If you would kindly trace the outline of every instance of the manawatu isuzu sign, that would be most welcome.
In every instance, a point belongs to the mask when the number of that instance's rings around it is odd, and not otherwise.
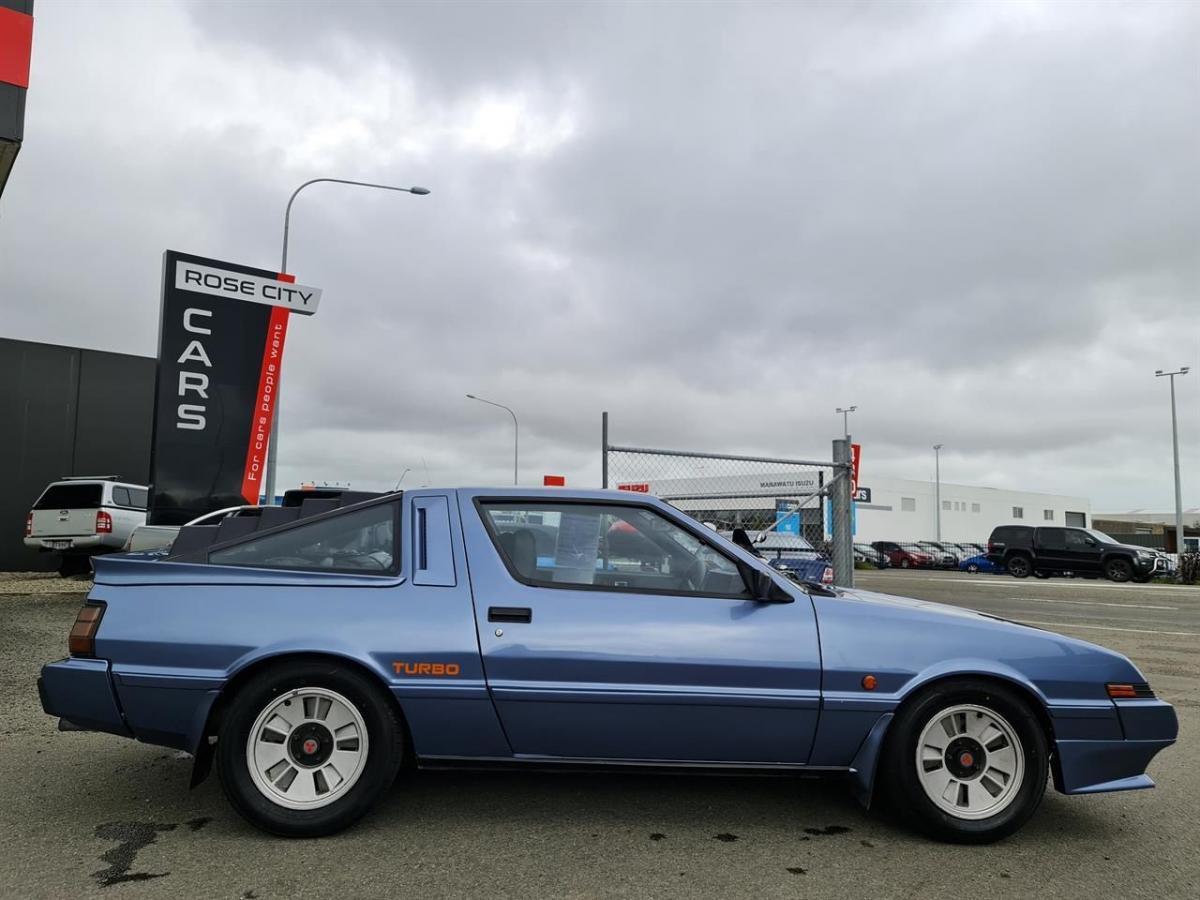
[[[207,512],[259,500],[289,317],[294,312],[312,316],[320,302],[320,289],[296,284],[291,276],[168,250],[165,254],[152,459],[152,487],[148,521],[152,524],[181,524]]]

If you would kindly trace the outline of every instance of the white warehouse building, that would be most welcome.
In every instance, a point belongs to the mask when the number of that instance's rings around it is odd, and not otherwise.
[[[993,528],[999,525],[1019,524],[1087,527],[1091,525],[1091,506],[1088,498],[964,485],[942,482],[941,487],[941,536],[948,541],[986,542]],[[871,501],[856,503],[856,542],[868,542],[879,540],[910,541],[933,539],[937,534],[935,484],[927,481],[873,477],[860,486],[870,488]]]
[[[783,508],[803,507],[799,517],[805,535],[816,536],[829,528],[817,500],[821,477],[816,473],[789,472],[761,472],[753,475],[668,478],[613,486],[653,493],[701,519],[726,528],[738,523],[754,529],[774,520]],[[1018,524],[1090,527],[1092,518],[1090,500],[1080,497],[945,483],[941,483],[941,538],[950,541],[986,543],[994,526]],[[935,539],[938,532],[934,482],[873,476],[860,482],[860,499],[855,505],[855,541],[861,543],[885,540],[904,542]]]

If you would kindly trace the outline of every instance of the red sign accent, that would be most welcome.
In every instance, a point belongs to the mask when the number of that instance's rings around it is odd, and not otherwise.
[[[33,17],[5,7],[0,7],[0,82],[14,85],[21,88],[28,88],[32,45]]]
[[[289,310],[284,307],[272,307],[265,342],[246,458],[241,493],[247,503],[257,504],[259,500],[267,448],[269,442],[289,315]],[[267,498],[268,503],[273,502],[273,498]]]
[[[557,475],[545,475],[543,483],[546,486],[564,487],[566,484],[565,476]]]
[[[283,273],[277,273],[277,280],[288,283],[295,283],[295,276],[291,274]]]
[[[861,448],[860,444],[853,443],[851,444],[852,490],[852,498],[858,490]]]
[[[642,482],[640,483],[621,483],[617,484],[617,489],[619,490],[642,493],[650,493],[650,483]]]

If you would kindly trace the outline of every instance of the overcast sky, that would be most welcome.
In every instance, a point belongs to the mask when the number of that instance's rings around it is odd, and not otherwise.
[[[319,175],[430,187],[426,198],[320,184],[301,195],[293,214],[289,270],[325,291],[319,315],[291,325],[282,397],[282,486],[320,478],[382,488],[412,466],[407,483],[504,483],[511,478],[512,425],[505,413],[464,399],[468,391],[514,406],[521,420],[522,480],[560,472],[574,485],[598,485],[600,410],[609,409],[617,443],[825,458],[842,425],[834,407],[857,403],[851,429],[863,445],[863,474],[932,479],[932,443],[941,442],[944,481],[1089,496],[1096,511],[1173,508],[1168,386],[1153,370],[1200,364],[1200,3],[804,3],[68,3],[38,0],[25,143],[0,204],[0,334],[153,356],[155,351],[162,250],[168,248],[277,269],[284,202],[298,183]],[[1178,381],[1185,506],[1200,506],[1200,370]]]

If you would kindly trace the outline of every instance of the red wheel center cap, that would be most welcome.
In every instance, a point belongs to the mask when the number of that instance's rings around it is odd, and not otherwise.
[[[315,739],[309,738],[304,741],[302,747],[304,753],[308,755],[314,754],[317,752],[319,745]]]
[[[960,764],[964,767],[969,767],[973,765],[974,761],[973,753],[968,752],[963,752],[959,758]],[[307,743],[306,745],[306,752],[307,750]]]

